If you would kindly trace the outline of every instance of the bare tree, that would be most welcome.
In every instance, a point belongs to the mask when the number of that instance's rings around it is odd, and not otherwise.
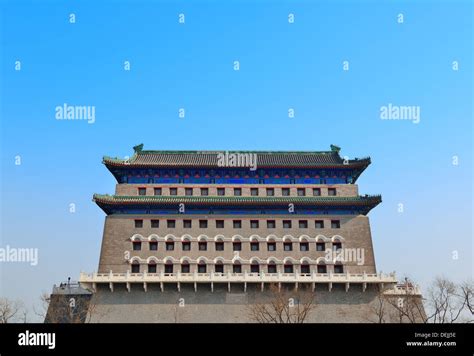
[[[380,287],[378,290],[374,303],[370,305],[370,312],[366,319],[366,320],[370,322],[381,323],[385,323],[387,318],[387,298],[384,293],[384,290]]]
[[[27,323],[28,321],[28,310],[25,308],[24,307],[21,313],[21,316],[20,321],[23,323]]]
[[[472,318],[474,316],[474,302],[473,298],[474,294],[474,282],[472,279],[461,284],[460,288],[461,294],[461,298],[463,298],[464,299],[466,308],[468,312],[470,312]],[[473,322],[473,319],[471,319],[469,322]]]
[[[405,278],[405,283],[397,285],[396,288],[383,288],[380,286],[373,302],[369,306],[370,312],[364,317],[368,322],[383,323],[387,322],[410,323],[426,323],[427,320],[422,298],[417,289],[416,285],[407,278]]]
[[[249,313],[250,319],[259,323],[303,323],[311,312],[315,307],[315,295],[310,288],[302,287],[297,290],[292,290],[281,288],[275,284],[271,284],[269,289],[270,293],[270,300],[249,305]]]
[[[418,294],[416,285],[408,278],[405,278],[405,283],[398,285],[398,289],[402,292],[398,294],[387,294],[387,302],[390,306],[389,314],[391,315],[391,322],[395,320],[400,323],[426,323],[428,319],[424,308],[422,296]]]
[[[441,323],[439,324],[460,322],[464,321],[468,322],[472,322],[473,309],[472,311],[473,303],[472,297],[473,295],[473,288],[472,281],[463,283],[458,285],[444,277],[437,277],[428,290],[428,301],[427,303],[431,313],[428,319],[433,323]],[[464,318],[466,313],[470,314],[470,317]]]
[[[40,305],[38,310],[35,305],[34,307],[33,305],[33,310],[34,314],[43,320],[46,318],[50,300],[50,296],[47,292],[43,292],[40,297]]]
[[[26,311],[22,302],[18,300],[14,301],[6,298],[0,298],[0,324],[4,324],[13,322],[17,321],[20,315],[26,313]]]
[[[474,322],[473,306],[474,308],[473,293],[474,288],[472,281],[468,281],[458,284],[444,277],[437,277],[431,284],[424,300],[417,292],[414,284],[407,277],[404,284],[398,286],[397,293],[393,293],[393,290],[380,291],[371,307],[371,312],[367,320],[381,323],[385,322],[387,317],[393,322],[406,323],[439,323]]]

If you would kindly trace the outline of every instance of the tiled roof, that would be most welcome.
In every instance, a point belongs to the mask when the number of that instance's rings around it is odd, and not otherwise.
[[[177,204],[183,203],[188,204],[230,205],[257,205],[262,204],[269,205],[293,203],[307,205],[371,205],[375,206],[381,202],[381,195],[368,196],[342,197],[268,197],[216,196],[131,196],[103,195],[95,194],[93,199],[97,204],[118,205],[142,205]]]
[[[332,146],[332,151],[319,151],[315,152],[301,151],[192,151],[145,151],[135,148],[135,153],[129,160],[125,160],[117,158],[104,157],[103,162],[109,166],[157,167],[202,167],[215,168],[219,167],[218,162],[218,155],[227,153],[232,154],[256,154],[257,160],[256,164],[258,168],[271,167],[327,167],[331,167],[347,165],[352,167],[357,166],[366,167],[370,162],[370,158],[349,160],[345,162],[340,156],[338,147]]]

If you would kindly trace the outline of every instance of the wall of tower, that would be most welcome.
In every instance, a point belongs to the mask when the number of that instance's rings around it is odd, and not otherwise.
[[[150,285],[148,291],[144,292],[140,285],[133,285],[129,293],[124,286],[117,286],[112,293],[106,285],[100,286],[94,296],[93,303],[94,307],[91,316],[91,322],[138,323],[241,323],[254,322],[255,312],[251,310],[253,305],[270,303],[275,300],[275,294],[268,288],[262,292],[257,285],[249,285],[245,293],[242,285],[233,284],[230,293],[225,286],[215,286],[213,293],[208,284],[198,285],[197,293],[191,285],[182,285],[180,292],[174,287],[167,288],[162,292],[157,285]],[[366,291],[362,291],[360,286],[355,286],[346,291],[342,285],[334,285],[331,291],[327,290],[327,285],[316,286],[312,301],[312,308],[304,322],[317,323],[379,323],[379,292],[377,286],[369,286]],[[400,313],[389,303],[385,303],[384,311],[382,316],[383,322],[400,322]],[[287,298],[300,298],[307,303],[307,292],[289,292]],[[416,295],[417,302],[421,303],[421,297]],[[408,322],[402,318],[402,322]]]
[[[310,184],[305,185],[301,184],[295,185],[271,184],[185,184],[172,183],[174,184],[117,184],[115,190],[115,195],[130,196],[137,196],[139,187],[146,188],[146,195],[153,196],[155,187],[162,187],[162,195],[169,196],[169,187],[177,188],[177,196],[185,196],[185,188],[193,188],[193,196],[200,196],[200,188],[209,188],[209,196],[217,196],[217,188],[226,188],[226,196],[233,196],[233,188],[242,188],[242,196],[251,196],[251,188],[259,188],[258,196],[265,197],[267,188],[274,188],[275,196],[282,196],[282,188],[290,188],[290,196],[294,197],[298,196],[297,188],[305,188],[305,196],[313,196],[313,188],[321,188],[321,196],[328,196],[328,188],[336,188],[337,196],[348,197],[353,197],[358,195],[358,186],[355,184],[336,184],[332,185],[324,184]]]
[[[99,272],[106,273],[111,270],[115,273],[123,273],[130,269],[130,263],[127,259],[138,257],[144,261],[154,256],[159,260],[169,257],[180,262],[184,256],[191,259],[190,272],[194,272],[196,260],[202,257],[207,260],[208,266],[207,272],[213,271],[214,260],[220,257],[228,261],[236,256],[237,251],[233,251],[233,242],[241,240],[241,248],[237,255],[244,260],[249,261],[254,258],[265,261],[274,257],[279,271],[284,272],[283,261],[289,257],[297,261],[295,268],[304,256],[309,258],[310,268],[314,269],[318,259],[325,257],[326,249],[332,249],[334,243],[340,242],[343,250],[359,254],[343,264],[345,273],[375,273],[376,269],[368,216],[358,215],[333,215],[303,216],[292,215],[282,216],[243,216],[215,215],[201,216],[171,215],[167,216],[119,215],[111,215],[106,217],[99,267]],[[182,238],[189,239],[191,246],[190,251],[183,251]],[[215,239],[221,239],[224,244],[224,251],[216,251]],[[141,242],[141,250],[133,251],[132,237]],[[207,241],[207,251],[198,250],[198,238],[202,241]],[[259,242],[259,251],[251,251],[251,239]],[[169,251],[165,249],[166,241],[174,241],[174,251]],[[150,250],[149,240],[158,240],[157,250]],[[268,241],[275,241],[276,251],[268,251]],[[135,219],[143,219],[143,227],[135,228]],[[151,219],[159,220],[159,228],[151,228]],[[284,243],[291,241],[292,251],[284,251]],[[301,251],[300,242],[308,242],[308,251]],[[335,220],[340,221],[340,228],[332,228],[330,223]],[[167,228],[167,220],[174,220],[176,228]],[[199,220],[206,220],[208,228],[199,228]],[[224,220],[224,228],[216,228],[216,220]],[[233,228],[233,220],[241,220],[241,228]],[[259,228],[251,228],[250,220],[258,220]],[[275,220],[275,228],[267,228],[267,220]],[[183,220],[191,220],[192,228],[183,227]],[[315,228],[316,220],[324,222],[324,228]],[[317,251],[317,243],[324,243],[325,251]],[[231,271],[232,266],[224,262],[224,272]],[[291,221],[291,228],[283,228],[283,221]],[[300,221],[307,221],[308,228],[299,228]],[[141,263],[140,272],[146,271],[147,263]],[[250,266],[243,263],[242,270],[250,272]],[[333,271],[333,265],[327,264],[327,272]],[[180,265],[175,262],[174,272],[179,271]],[[164,267],[158,262],[157,273]],[[266,267],[263,263],[261,267],[266,273]]]

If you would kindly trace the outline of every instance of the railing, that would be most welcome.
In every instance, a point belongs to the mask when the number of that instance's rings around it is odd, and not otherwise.
[[[81,273],[79,282],[84,283],[140,283],[145,282],[152,283],[169,282],[191,282],[206,283],[215,282],[232,282],[236,283],[243,282],[306,282],[327,283],[331,282],[338,283],[398,283],[394,273],[386,274],[381,273],[375,274],[323,273],[250,273],[246,272],[242,273],[183,273],[179,272],[175,273],[127,273]]]
[[[421,295],[421,290],[418,285],[410,284],[409,285],[403,284],[398,284],[394,286],[391,289],[386,291],[385,294],[390,294],[402,296],[405,295],[411,296],[409,295]]]
[[[70,282],[64,282],[59,285],[53,285],[53,294],[86,294],[90,293],[87,290],[83,289],[79,282],[76,281],[72,282],[68,281]]]

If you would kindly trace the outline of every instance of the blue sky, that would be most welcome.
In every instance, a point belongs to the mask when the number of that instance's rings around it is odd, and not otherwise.
[[[440,273],[459,281],[473,276],[472,216],[472,129],[473,111],[472,4],[468,1],[282,1],[102,1],[2,1],[0,18],[1,162],[1,246],[39,248],[39,266],[1,262],[0,296],[23,299],[30,309],[41,293],[70,276],[76,280],[80,271],[93,271],[97,269],[104,218],[103,212],[90,201],[93,193],[113,193],[115,180],[101,163],[102,155],[123,156],[132,154],[132,146],[144,142],[145,149],[254,150],[327,150],[332,143],[342,147],[342,154],[351,157],[371,156],[373,162],[358,181],[361,194],[382,194],[383,203],[370,213],[377,267],[384,272],[396,270],[400,278],[407,274],[424,286]],[[55,120],[55,107],[62,104],[96,106],[96,122]],[[379,119],[380,107],[388,104],[420,106],[421,118],[419,125],[409,121]],[[180,107],[187,111],[184,119],[177,117]],[[76,213],[69,213],[69,203],[76,203]],[[185,24],[178,24],[179,13],[185,14]],[[68,23],[71,12],[76,15],[76,24]],[[124,71],[124,61],[130,61],[131,71]],[[295,118],[288,118],[289,108],[295,109]],[[14,165],[16,155],[21,156],[21,166]],[[292,25],[287,20],[291,12],[296,17]],[[15,71],[15,61],[21,61],[21,71]],[[234,61],[240,61],[240,71],[234,71]],[[343,61],[349,61],[349,71],[343,71]],[[404,213],[397,212],[399,202],[404,205]],[[458,156],[459,165],[452,165],[453,156]],[[459,70],[453,70],[453,61],[459,62]],[[459,259],[452,259],[453,251],[458,251]],[[401,12],[405,22],[396,22]]]

